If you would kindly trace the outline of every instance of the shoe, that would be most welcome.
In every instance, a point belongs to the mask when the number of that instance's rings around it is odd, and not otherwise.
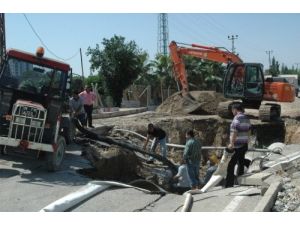
[[[88,127],[90,128],[96,128],[92,125],[90,126]]]
[[[149,164],[153,164],[155,162],[153,160],[149,160],[145,163]]]

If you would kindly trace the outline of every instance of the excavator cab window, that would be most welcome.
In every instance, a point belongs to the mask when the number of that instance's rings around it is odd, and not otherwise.
[[[244,96],[245,82],[245,66],[242,64],[237,65],[233,64],[234,65],[230,65],[227,71],[227,74],[226,74],[224,86],[225,96],[231,98],[240,98]]]
[[[246,86],[245,97],[250,98],[255,98],[262,97],[263,93],[263,75],[260,66],[253,64],[255,65],[249,65],[246,67],[247,73],[246,71],[247,76],[246,81]]]
[[[236,98],[254,100],[261,100],[263,95],[263,75],[262,70],[260,64],[231,64],[228,69],[226,76],[224,80],[224,91],[225,97],[232,98]]]

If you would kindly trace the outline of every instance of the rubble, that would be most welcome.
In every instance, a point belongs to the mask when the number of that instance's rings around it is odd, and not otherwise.
[[[280,192],[278,192],[277,199],[272,209],[273,212],[292,212],[296,210],[300,205],[300,191],[296,186],[292,184],[292,179],[289,177],[284,177],[282,180],[283,183],[282,188]]]

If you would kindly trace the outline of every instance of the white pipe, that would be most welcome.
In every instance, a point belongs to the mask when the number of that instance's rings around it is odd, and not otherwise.
[[[113,129],[117,131],[122,131],[130,133],[135,135],[145,140],[147,139],[146,137],[136,132],[130,130],[124,129]],[[227,147],[209,146],[202,146],[202,149],[209,150],[223,150]],[[274,150],[272,149],[252,148],[247,151],[264,152],[271,152]],[[181,145],[177,144],[167,143],[167,146],[171,147],[184,149],[185,147],[185,145]],[[153,142],[153,140],[150,141]],[[274,153],[276,152],[275,150]]]
[[[59,199],[48,205],[40,210],[40,212],[63,212],[79,203],[92,196],[96,194],[101,192],[110,187],[109,185],[99,185],[91,183],[88,183],[88,184],[84,186],[78,190],[65,196],[60,199]]]
[[[40,210],[40,212],[62,212],[76,205],[92,196],[97,194],[109,188],[109,187],[114,186],[126,188],[134,188],[141,191],[148,193],[152,193],[151,192],[145,189],[139,188],[129,185],[117,182],[109,181],[92,181],[78,190],[63,197],[59,199],[48,205]],[[162,188],[161,190],[165,192]]]
[[[295,152],[295,153],[285,156],[284,156],[280,158],[275,161],[271,162],[267,162],[267,163],[263,165],[270,168],[272,168],[280,164],[287,163],[291,162],[299,158],[300,158],[300,154],[299,152]],[[284,161],[279,161],[282,160]]]
[[[201,191],[202,193],[207,192],[210,188],[214,187],[221,182],[224,177],[220,175],[212,175],[212,176],[205,186],[201,189]]]
[[[112,181],[100,181],[96,180],[94,181],[89,182],[94,184],[101,185],[107,185],[119,187],[126,188],[133,188],[149,194],[152,192],[146,189],[141,188],[126,184],[118,182]],[[166,193],[167,193],[166,191],[157,185],[153,184],[158,188],[159,188],[159,191]]]
[[[187,193],[186,196],[184,204],[182,209],[181,212],[189,212],[191,209],[193,202],[193,198],[191,194],[189,193]]]

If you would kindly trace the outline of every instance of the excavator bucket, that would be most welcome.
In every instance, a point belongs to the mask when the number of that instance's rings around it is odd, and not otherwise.
[[[183,110],[185,113],[192,114],[200,110],[202,105],[204,104],[197,101],[196,100],[190,93],[187,94],[182,96],[183,98]]]

